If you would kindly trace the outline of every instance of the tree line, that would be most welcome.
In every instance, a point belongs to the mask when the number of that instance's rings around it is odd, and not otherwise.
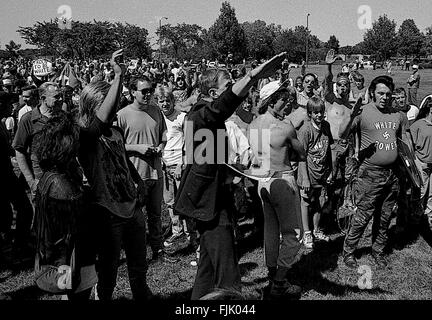
[[[236,17],[235,10],[228,2],[223,2],[220,11],[220,15],[208,30],[196,24],[181,23],[176,25],[166,24],[157,29],[156,33],[160,40],[161,51],[168,56],[180,60],[191,60],[198,61],[203,58],[224,60],[231,52],[235,62],[241,62],[244,58],[257,60],[268,58],[281,51],[286,51],[291,62],[301,62],[305,57],[307,38],[309,45],[309,61],[323,60],[328,49],[333,49],[342,54],[372,54],[379,60],[387,59],[397,54],[406,58],[432,55],[432,25],[424,33],[419,30],[413,19],[405,19],[397,31],[397,23],[384,15],[380,16],[365,33],[363,41],[353,46],[340,47],[338,39],[333,34],[325,43],[304,26],[297,26],[293,28],[284,28],[280,25],[269,24],[261,20],[239,23]],[[18,31],[27,44],[36,46],[42,55],[51,55],[82,59],[104,57],[117,48],[124,47],[126,56],[147,58],[153,55],[147,29],[126,23],[102,21],[85,22],[73,21],[70,29],[59,29],[57,19],[46,22],[39,22],[29,27],[20,27]],[[12,41],[6,48],[11,54],[18,54],[21,48]]]

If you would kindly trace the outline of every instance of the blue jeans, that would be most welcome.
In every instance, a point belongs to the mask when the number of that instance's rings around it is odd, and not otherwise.
[[[146,280],[147,265],[146,258],[146,232],[145,217],[141,210],[137,207],[134,214],[131,218],[122,218],[112,214],[105,208],[97,206],[96,211],[98,224],[98,256],[99,258],[97,268],[99,281],[97,287],[97,289],[100,300],[111,300],[114,289],[116,285],[117,273],[119,265],[121,245],[123,245],[126,255],[129,280],[132,293],[135,300],[147,300],[149,291]]]

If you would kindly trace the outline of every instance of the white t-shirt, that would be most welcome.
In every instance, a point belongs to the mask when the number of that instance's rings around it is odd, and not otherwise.
[[[229,151],[228,160],[229,164],[234,164],[238,162],[244,165],[247,165],[249,161],[249,153],[250,147],[249,142],[247,138],[243,133],[239,127],[234,122],[230,117],[225,123],[229,144],[228,153]]]
[[[167,128],[167,142],[163,154],[163,160],[167,166],[177,165],[181,162],[182,158],[182,151],[184,143],[184,133],[183,129],[186,113],[181,112],[173,121],[169,120],[166,116],[164,116]]]
[[[13,117],[8,117],[5,121],[5,125],[7,130],[9,131],[13,130],[15,122],[14,121]]]
[[[18,115],[18,122],[20,121],[21,117],[25,114],[30,111],[32,111],[32,108],[30,106],[26,105],[24,106],[19,110]]]

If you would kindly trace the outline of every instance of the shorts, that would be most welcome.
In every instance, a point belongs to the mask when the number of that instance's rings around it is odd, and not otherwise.
[[[327,192],[325,188],[320,186],[314,186],[316,187],[311,187],[310,191],[307,193],[302,189],[300,189],[301,203],[302,206],[310,207],[316,209],[321,209],[324,205],[326,201],[327,196]]]

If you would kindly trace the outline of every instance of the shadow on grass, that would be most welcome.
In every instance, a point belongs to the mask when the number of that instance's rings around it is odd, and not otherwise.
[[[46,293],[44,292],[35,285],[31,285],[33,286],[28,286],[23,288],[17,289],[19,290],[14,291],[4,292],[13,300],[39,300],[40,297],[46,295]]]
[[[356,286],[339,284],[324,278],[322,273],[326,271],[335,271],[338,267],[338,258],[342,250],[344,237],[339,237],[333,241],[326,243],[317,243],[313,251],[303,255],[290,271],[288,276],[291,282],[302,287],[303,291],[313,290],[323,295],[329,294],[340,297],[352,293],[366,292]],[[345,271],[342,266],[338,272],[344,277],[352,276],[351,274],[357,271],[348,269]],[[388,292],[379,288],[375,288],[367,291],[370,294],[382,294]],[[358,251],[355,255],[360,255],[365,253]]]
[[[167,296],[155,295],[152,300],[157,301],[177,302],[178,301],[190,301],[192,293],[192,287],[191,289],[185,290],[186,291],[172,293]]]
[[[415,226],[407,226],[403,232],[396,233],[396,226],[393,226],[389,231],[389,240],[387,249],[388,251],[397,250],[403,250],[404,248],[417,242],[420,235],[431,248],[432,246],[432,232],[429,226],[426,216],[423,216],[419,222],[419,224]]]

